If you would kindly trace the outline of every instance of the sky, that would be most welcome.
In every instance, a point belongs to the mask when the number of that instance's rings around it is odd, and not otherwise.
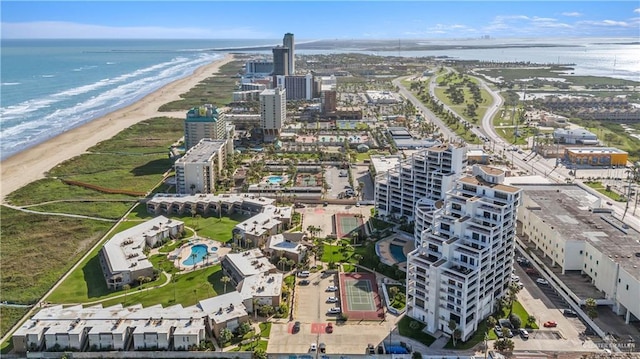
[[[17,38],[89,38],[232,39],[277,39],[287,32],[295,33],[296,40],[339,39],[421,39],[444,38],[476,38],[487,35],[494,38],[628,37],[640,39],[640,4],[639,0],[621,1],[554,1],[550,0],[524,1],[339,1],[161,1],[4,1],[0,2],[1,35],[2,39]]]

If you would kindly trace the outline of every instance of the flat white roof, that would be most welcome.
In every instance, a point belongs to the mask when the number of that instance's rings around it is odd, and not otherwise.
[[[225,258],[235,267],[242,276],[244,278],[257,274],[271,271],[277,269],[262,252],[258,247],[250,250],[239,253],[228,253]]]
[[[228,140],[215,140],[208,138],[202,139],[194,146],[187,151],[184,156],[175,161],[178,163],[206,163],[210,162],[212,157],[217,154],[221,147],[224,147],[227,141]]]
[[[281,295],[283,280],[283,273],[264,273],[250,276],[246,278],[239,284],[241,296],[246,299],[258,297],[275,297]]]
[[[594,148],[566,148],[567,151],[579,154],[625,154],[628,153],[624,151],[616,148],[608,147],[596,147]]]
[[[247,315],[247,310],[243,303],[243,299],[239,292],[235,291],[229,293],[200,301],[199,305],[202,310],[207,313],[214,323],[221,323]]]
[[[103,248],[111,268],[112,272],[121,272],[130,270],[133,268],[137,270],[142,268],[153,267],[147,258],[143,251],[146,244],[146,238],[155,236],[159,233],[163,232],[169,228],[173,228],[182,225],[183,222],[162,216],[159,216],[116,234],[104,244]]]
[[[304,246],[301,244],[296,242],[292,242],[286,239],[283,234],[277,234],[270,237],[268,244],[268,248],[273,250],[282,251],[298,254],[302,252]]]
[[[162,203],[197,203],[201,202],[206,203],[216,203],[221,202],[225,204],[232,204],[236,203],[241,204],[246,203],[261,207],[268,205],[272,205],[275,201],[275,199],[249,194],[197,194],[193,195],[177,194],[168,194],[162,193],[154,195],[149,202]]]
[[[387,171],[396,167],[400,164],[401,160],[401,156],[389,156],[371,155],[370,158],[371,163],[374,167],[376,174],[382,173]]]

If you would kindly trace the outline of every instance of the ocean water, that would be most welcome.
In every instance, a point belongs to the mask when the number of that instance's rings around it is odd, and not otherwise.
[[[242,41],[220,40],[211,41],[169,40],[3,40],[1,44],[0,131],[0,157],[4,159],[25,149],[110,112],[128,105],[171,82],[189,75],[198,67],[220,58],[224,55],[208,49],[232,46],[250,46],[275,43],[266,40]]]
[[[170,82],[189,75],[198,67],[221,57],[223,53],[211,50],[218,48],[238,48],[278,44],[281,40],[10,40],[2,39],[1,43],[0,76],[0,159],[4,159],[23,150],[103,115],[130,104]],[[591,75],[623,78],[640,81],[640,44],[629,39],[592,39],[576,41],[572,39],[564,42],[570,47],[482,49],[458,49],[434,51],[400,51],[374,52],[357,49],[308,50],[296,49],[297,54],[358,52],[382,55],[421,56],[447,56],[459,59],[495,61],[529,61],[535,63],[575,63],[575,75]],[[270,51],[261,50],[252,52],[268,55]],[[471,44],[461,40],[459,44]]]

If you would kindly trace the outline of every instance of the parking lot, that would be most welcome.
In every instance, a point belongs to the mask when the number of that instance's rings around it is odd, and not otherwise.
[[[311,344],[326,343],[326,354],[364,354],[368,343],[378,344],[384,340],[395,325],[394,320],[383,322],[378,321],[370,322],[348,321],[344,323],[337,323],[335,315],[326,315],[328,309],[335,306],[341,306],[341,303],[327,303],[327,297],[332,296],[340,297],[338,291],[332,292],[325,291],[329,285],[337,285],[337,274],[325,275],[321,273],[311,273],[308,278],[296,278],[296,289],[294,307],[294,317],[293,321],[279,320],[273,323],[267,350],[268,353],[301,353],[308,352]],[[300,321],[300,330],[296,333],[291,332],[295,321]],[[326,333],[324,325],[331,322],[333,326],[333,333]],[[300,280],[309,280],[309,285],[299,285]]]
[[[330,188],[327,189],[326,196],[328,198],[334,199],[338,198],[339,194],[344,191],[349,184],[349,180],[347,172],[351,170],[350,168],[345,169],[341,169],[336,166],[328,166],[325,170],[325,179]],[[343,172],[343,176],[339,175]],[[357,187],[356,183],[353,184]]]

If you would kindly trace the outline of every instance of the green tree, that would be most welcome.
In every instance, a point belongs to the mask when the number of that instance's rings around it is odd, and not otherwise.
[[[513,351],[515,344],[513,341],[505,336],[503,339],[496,340],[494,343],[494,348],[499,351],[502,352],[509,351]]]
[[[391,298],[395,298],[395,297],[398,293],[399,292],[399,288],[395,286],[389,288],[389,296],[390,294]]]
[[[269,317],[270,315],[274,313],[274,307],[271,305],[262,305],[259,310],[261,315],[265,317]]]
[[[527,323],[529,327],[532,327],[534,323],[535,325],[536,319],[537,318],[533,315],[529,315],[527,319]]]
[[[283,256],[279,258],[278,264],[282,266],[282,271],[284,271],[284,267],[287,263],[287,258]]]
[[[497,320],[493,316],[489,316],[487,319],[488,328],[494,328],[497,324]]]
[[[521,289],[517,284],[512,282],[509,286],[507,290],[507,292],[506,299],[509,306],[509,315],[511,315],[513,311],[513,306],[514,304],[517,300],[517,295]]]
[[[594,319],[598,317],[597,307],[597,303],[595,299],[593,298],[587,298],[585,301],[585,305],[587,314],[589,318],[593,320]]]
[[[224,291],[225,293],[227,292],[226,289],[227,285],[231,280],[231,278],[225,275],[226,276],[222,276],[220,280],[223,284]]]
[[[259,348],[259,347],[254,350],[252,355],[253,359],[267,359],[267,354],[264,348]]]

